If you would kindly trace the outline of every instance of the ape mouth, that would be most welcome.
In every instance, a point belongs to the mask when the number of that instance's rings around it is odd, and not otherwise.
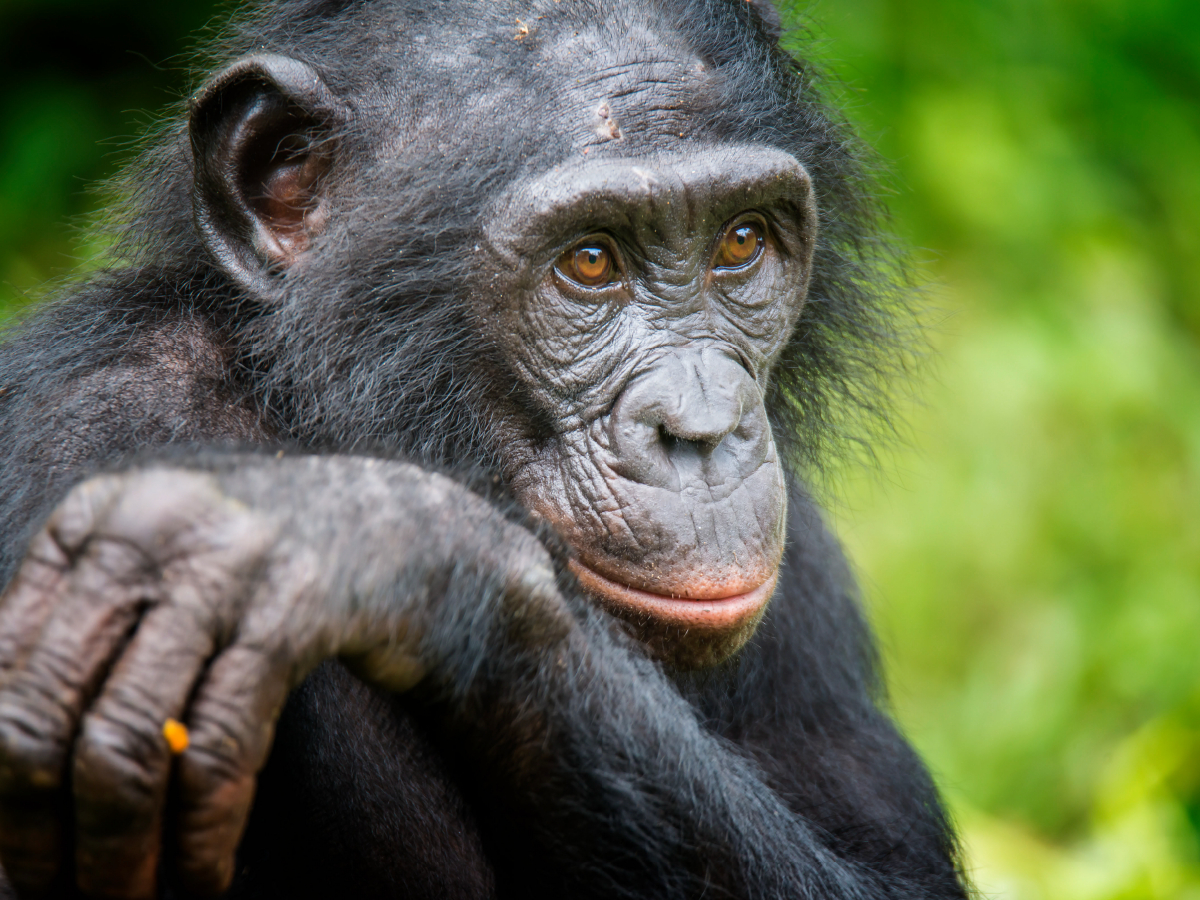
[[[617,615],[637,620],[652,619],[658,623],[688,630],[725,632],[740,628],[755,621],[765,609],[773,594],[778,580],[779,571],[776,567],[762,583],[748,591],[729,595],[690,598],[653,593],[615,581],[573,559],[568,565],[583,588],[595,596]]]

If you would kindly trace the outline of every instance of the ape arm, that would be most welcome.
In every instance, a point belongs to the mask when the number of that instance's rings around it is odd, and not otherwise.
[[[37,891],[56,875],[65,849],[60,820],[64,789],[74,794],[76,877],[86,893],[151,895],[171,759],[161,728],[170,717],[188,722],[191,742],[179,761],[176,860],[187,886],[205,894],[225,887],[253,792],[285,695],[322,659],[341,656],[376,684],[406,690],[429,669],[448,670],[437,649],[449,634],[482,638],[464,624],[477,620],[512,633],[501,644],[551,641],[571,627],[545,550],[529,533],[453,482],[407,465],[346,457],[226,456],[150,465],[88,481],[74,489],[34,541],[0,608],[0,851],[16,886]]]
[[[158,732],[165,718],[182,715],[188,695],[192,745],[179,761],[179,863],[193,886],[208,891],[223,885],[283,697],[320,658],[341,655],[374,682],[404,690],[427,674],[424,689],[480,763],[506,807],[517,812],[581,896],[693,896],[713,886],[738,897],[868,897],[929,895],[840,858],[770,790],[754,767],[700,725],[693,710],[653,664],[614,631],[611,620],[579,603],[570,611],[556,591],[548,558],[533,536],[454,483],[402,464],[350,458],[221,456],[180,467],[152,466],[84,483],[57,511],[6,596],[0,630],[7,638],[0,664],[8,673],[0,695],[1,835],[14,876],[28,880],[59,853],[58,794],[76,720],[98,689],[75,743],[72,780],[77,826],[76,864],[85,889],[111,891],[118,883],[138,896],[150,886],[170,758]],[[98,682],[115,647],[120,656],[101,688]],[[136,636],[123,650],[118,646],[140,615]]]
[[[754,761],[699,722],[697,713],[660,669],[612,631],[610,620],[593,610],[579,610],[580,627],[551,655],[532,663],[498,647],[488,652],[494,665],[450,699],[455,726],[487,760],[490,785],[503,784],[502,810],[511,829],[514,809],[540,851],[538,857],[559,867],[546,878],[547,885],[569,883],[571,896],[805,898],[962,897],[952,866],[922,872],[919,865],[882,865],[877,869],[848,859],[831,834],[786,804]],[[796,759],[794,747],[791,756],[809,779],[849,782],[843,773],[821,771],[828,760]],[[852,825],[864,840],[887,827],[865,814]],[[919,831],[930,826],[931,810],[912,810],[906,827]],[[833,734],[809,736],[808,748],[815,752],[838,739]],[[858,773],[863,780],[883,781],[884,772]],[[891,754],[873,765],[906,765]],[[541,698],[537,708],[529,709],[529,697]],[[884,724],[860,722],[858,729]]]

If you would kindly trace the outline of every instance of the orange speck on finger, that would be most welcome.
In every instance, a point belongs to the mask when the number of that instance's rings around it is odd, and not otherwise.
[[[172,753],[176,755],[182,754],[189,747],[189,733],[187,727],[173,718],[168,718],[163,725],[162,732]]]

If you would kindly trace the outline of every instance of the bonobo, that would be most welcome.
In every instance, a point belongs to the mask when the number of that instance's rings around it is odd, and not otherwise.
[[[20,325],[0,349],[0,861],[17,896],[448,897],[963,898],[952,836],[927,773],[882,710],[873,651],[844,561],[804,486],[824,450],[865,407],[895,345],[876,212],[850,134],[822,104],[813,72],[779,47],[779,19],[767,0],[280,0],[251,10],[211,48],[219,66],[132,169],[110,221],[115,242],[110,264]]]

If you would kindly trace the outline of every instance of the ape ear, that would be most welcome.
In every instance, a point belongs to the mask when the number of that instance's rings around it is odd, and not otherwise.
[[[772,41],[777,43],[782,36],[783,32],[782,20],[779,12],[773,0],[745,0],[757,15],[764,33]]]
[[[327,203],[322,184],[334,163],[336,138],[347,117],[347,110],[310,66],[283,56],[259,55],[240,60],[207,82],[190,104],[190,133],[194,159],[193,207],[197,228],[217,263],[241,285],[260,297],[270,296],[274,279],[306,251],[326,220]]]

